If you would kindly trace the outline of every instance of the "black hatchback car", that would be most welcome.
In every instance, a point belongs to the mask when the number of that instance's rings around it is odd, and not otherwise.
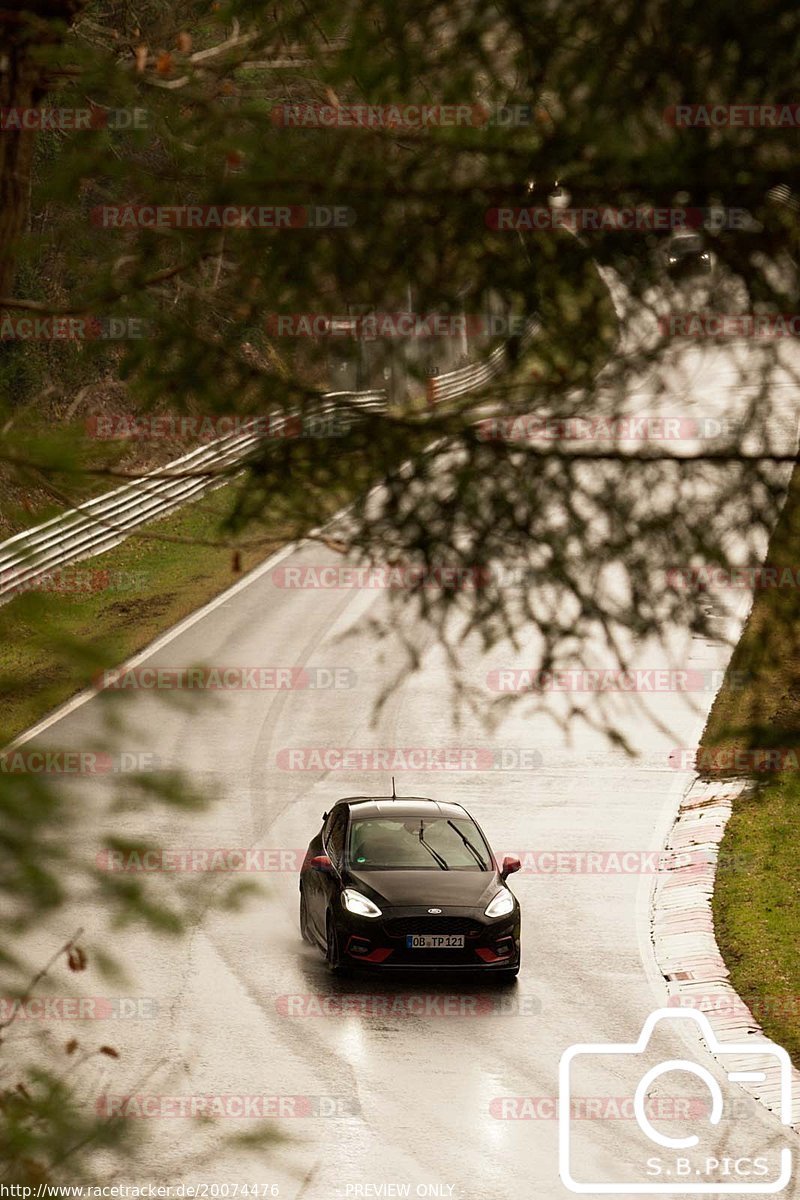
[[[711,273],[713,266],[711,254],[701,233],[696,230],[678,230],[665,243],[663,253],[667,271],[676,280]]]
[[[508,875],[520,869],[519,859],[507,857],[500,868],[479,826],[460,804],[413,797],[353,797],[340,800],[323,817],[323,827],[309,845],[300,876],[300,925],[303,938],[323,951],[329,967],[336,972],[349,967],[384,970],[413,969],[476,971],[508,980],[518,974],[520,962],[520,907],[505,882]]]

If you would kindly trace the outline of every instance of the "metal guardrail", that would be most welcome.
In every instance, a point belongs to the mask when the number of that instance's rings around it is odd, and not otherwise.
[[[94,557],[122,542],[134,530],[224,483],[227,476],[217,478],[227,466],[244,466],[250,453],[266,438],[263,432],[245,432],[224,436],[169,463],[165,467],[81,505],[38,526],[15,535],[0,544],[0,605],[33,585],[36,581],[77,560]],[[427,398],[430,407],[480,388],[503,371],[508,361],[508,347],[503,343],[480,362],[428,379]],[[369,412],[382,412],[388,404],[385,390],[365,392],[338,391],[325,394],[311,412],[304,415],[318,421],[338,414],[352,419],[359,408]],[[520,349],[530,342],[540,328],[538,318],[529,319],[519,339]],[[274,414],[276,420],[285,422],[301,416],[298,412]]]
[[[767,193],[767,200],[773,203],[789,209],[796,213],[800,210],[800,200],[791,190],[787,184],[779,184],[772,187]]]
[[[429,408],[446,401],[479,389],[502,372],[508,364],[508,349],[505,343],[495,348],[484,360],[443,374],[429,377],[426,387],[426,397]],[[520,350],[530,343],[540,328],[540,322],[535,316],[527,321],[519,338]]]
[[[228,477],[218,478],[228,466],[245,465],[249,454],[265,440],[264,432],[244,432],[225,436],[190,452],[160,469],[8,539],[0,544],[0,604],[62,567],[78,560],[98,555],[120,543],[135,529],[157,517],[165,516],[187,502],[221,485]],[[371,412],[386,410],[386,392],[374,391],[365,393],[339,392],[327,393],[308,415],[316,421],[339,414],[352,420],[355,407]],[[287,422],[300,415],[296,413],[271,414],[277,422]]]

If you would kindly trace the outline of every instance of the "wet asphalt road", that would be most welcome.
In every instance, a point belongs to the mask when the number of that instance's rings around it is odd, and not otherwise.
[[[275,583],[285,566],[342,565],[337,554],[306,545],[250,579],[158,644],[145,666],[261,666],[339,672],[340,687],[231,691],[189,710],[145,689],[114,698],[127,723],[118,745],[180,769],[218,798],[204,814],[103,813],[114,782],[102,778],[66,785],[95,812],[97,837],[109,829],[173,849],[249,848],[276,852],[258,877],[266,892],[239,913],[200,912],[186,942],[177,945],[138,930],[111,931],[105,913],[75,903],[58,927],[42,931],[42,944],[82,923],[90,941],[114,950],[129,967],[124,995],[148,998],[156,1015],[84,1030],[119,1047],[123,1059],[92,1068],[110,1093],[165,1097],[269,1097],[283,1143],[250,1149],[225,1145],[225,1138],[254,1126],[253,1118],[232,1118],[199,1128],[177,1115],[141,1119],[147,1141],[138,1177],[160,1181],[275,1184],[283,1198],[409,1195],[556,1198],[569,1194],[559,1177],[557,1120],[551,1119],[561,1052],[575,1042],[634,1041],[647,1015],[668,997],[652,956],[647,931],[653,868],[616,870],[613,858],[591,873],[552,869],[550,852],[616,852],[645,865],[661,847],[689,773],[670,764],[669,751],[696,745],[715,689],[615,697],[615,716],[642,756],[632,762],[586,723],[576,724],[569,742],[548,713],[532,715],[524,700],[509,709],[492,732],[456,704],[444,654],[407,605],[392,608],[382,589],[285,588]],[[374,769],[290,769],[289,751],[446,748],[492,750],[491,767],[399,773],[398,790],[463,802],[481,823],[496,852],[523,854],[526,868],[510,880],[523,908],[523,966],[516,988],[459,980],[334,978],[298,934],[296,860],[335,797],[388,790],[386,774]],[[612,1118],[580,1122],[575,1150],[579,1178],[637,1182],[645,1168],[635,1121]],[[693,346],[684,384],[659,403],[692,414],[727,411],[738,396],[735,364],[722,348]],[[724,648],[672,632],[668,648],[634,645],[634,665],[721,672],[728,657]],[[500,646],[487,654],[472,640],[461,647],[460,678],[485,694],[491,670],[531,666],[534,630],[520,629],[520,650]],[[71,707],[42,737],[51,744],[79,747],[96,744],[105,698]],[[739,1090],[738,1127],[773,1154],[783,1141],[775,1121]],[[582,1096],[631,1096],[636,1068],[625,1064],[611,1075],[589,1072]],[[382,708],[375,703],[403,660],[402,638],[419,647],[422,668],[403,677]],[[700,1058],[720,1081],[725,1078],[690,1030],[668,1038],[670,1054]],[[674,1075],[654,1095],[687,1100],[706,1094]],[[796,426],[796,391],[789,382],[776,401],[776,416]],[[738,1143],[731,1122],[724,1121],[707,1142],[717,1154]],[[81,986],[93,996],[110,989],[89,971]],[[395,632],[379,639],[368,622],[389,617]],[[747,606],[741,594],[729,633]],[[552,713],[562,711],[564,697],[552,695]],[[597,696],[582,699],[595,716]]]

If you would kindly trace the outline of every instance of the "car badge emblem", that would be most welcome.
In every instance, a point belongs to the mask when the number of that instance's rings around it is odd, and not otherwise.
[[[442,910],[439,908],[430,908],[427,910],[429,914],[441,914]]]

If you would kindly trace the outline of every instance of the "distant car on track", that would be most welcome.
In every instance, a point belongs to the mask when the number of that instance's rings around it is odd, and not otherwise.
[[[349,967],[384,970],[469,971],[507,980],[517,976],[520,963],[520,906],[506,883],[507,876],[520,869],[519,860],[508,856],[500,867],[479,826],[460,804],[423,798],[386,796],[341,798],[323,818],[322,829],[310,843],[300,875],[300,926],[304,939],[322,951],[331,970],[339,972]]]
[[[667,240],[663,252],[667,272],[675,279],[710,273],[713,266],[711,253],[702,234],[693,230],[679,230]]]

